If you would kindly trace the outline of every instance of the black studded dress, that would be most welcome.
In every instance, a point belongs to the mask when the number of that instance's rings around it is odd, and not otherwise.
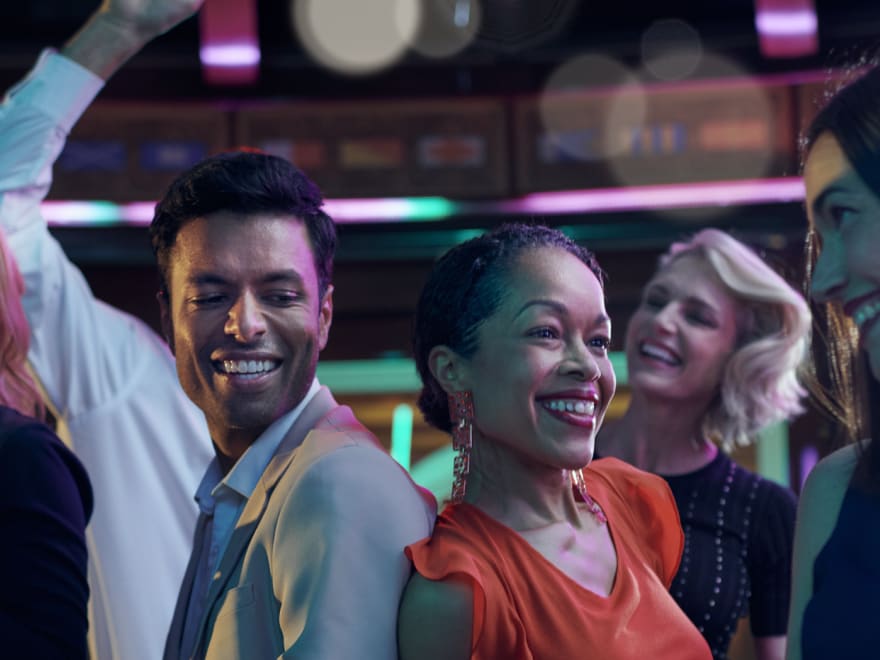
[[[731,639],[741,617],[749,615],[752,634],[757,637],[785,634],[789,608],[790,574],[796,502],[793,492],[742,468],[721,451],[708,465],[692,473],[664,477],[670,486],[678,506],[685,537],[685,544],[680,566],[671,588],[672,595],[708,641],[715,660],[725,660]]]

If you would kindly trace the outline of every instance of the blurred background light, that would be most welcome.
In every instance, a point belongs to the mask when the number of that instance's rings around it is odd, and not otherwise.
[[[204,78],[207,83],[217,85],[242,85],[255,83],[258,79],[261,56],[257,26],[256,0],[211,0],[205,3],[199,15],[200,45],[200,56]]]
[[[697,30],[685,21],[677,19],[665,19],[654,22],[643,34],[641,41],[641,55],[644,68],[657,79],[667,81],[679,80],[690,76],[698,67],[703,51],[702,40]]]
[[[414,41],[421,21],[422,6],[419,0],[371,0],[367,2],[353,2],[349,0],[294,0],[291,13],[294,28],[304,49],[320,64],[337,72],[349,75],[365,75],[375,73],[393,65],[403,56]]]

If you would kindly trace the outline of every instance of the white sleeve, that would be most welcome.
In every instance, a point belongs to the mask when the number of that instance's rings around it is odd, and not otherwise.
[[[31,327],[30,361],[67,428],[71,447],[89,471],[95,496],[95,509],[88,531],[91,637],[95,658],[136,660],[160,657],[190,549],[197,514],[193,494],[212,454],[203,414],[183,395],[168,347],[144,322],[96,300],[80,271],[71,263],[49,231],[39,209],[51,182],[51,169],[72,126],[101,87],[100,79],[62,56],[47,51],[30,75],[9,93],[0,107],[0,223],[25,279],[24,307]]]
[[[374,660],[394,660],[397,656],[397,615],[400,598],[411,572],[411,564],[404,554],[404,547],[430,535],[434,514],[403,470],[389,456],[371,447],[347,446],[322,457],[298,483],[281,512],[272,553],[273,584],[280,602],[280,624],[284,639],[285,657],[309,660],[328,658]]]
[[[103,81],[87,70],[52,51],[44,51],[37,64],[24,80],[9,91],[0,107],[0,223],[24,278],[26,288],[23,303],[32,333],[29,357],[53,404],[63,417],[76,416],[104,403],[120,385],[112,378],[119,370],[106,368],[107,363],[120,363],[120,341],[131,334],[134,322],[96,301],[80,272],[71,264],[49,232],[39,207],[51,183],[51,168],[62,149],[69,131],[102,86]]]

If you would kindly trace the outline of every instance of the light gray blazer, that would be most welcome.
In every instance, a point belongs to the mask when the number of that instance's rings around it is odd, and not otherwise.
[[[287,433],[242,512],[210,584],[193,657],[212,660],[290,658],[343,660],[347,658],[391,660],[397,657],[396,624],[399,599],[410,573],[410,563],[403,552],[405,546],[431,534],[437,504],[429,493],[418,487],[354,416],[349,407],[339,406],[326,388],[321,388]],[[164,660],[177,660],[187,606],[198,561],[194,552],[185,575],[165,649]],[[207,519],[200,517],[193,548],[201,548]]]

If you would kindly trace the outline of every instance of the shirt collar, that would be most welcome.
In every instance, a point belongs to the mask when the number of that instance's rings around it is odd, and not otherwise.
[[[196,493],[195,498],[202,512],[208,514],[213,513],[214,505],[214,494],[223,489],[229,489],[248,499],[285,436],[305,408],[320,389],[320,384],[315,376],[307,393],[296,407],[273,422],[242,455],[227,474],[223,476],[216,456],[212,459]]]

